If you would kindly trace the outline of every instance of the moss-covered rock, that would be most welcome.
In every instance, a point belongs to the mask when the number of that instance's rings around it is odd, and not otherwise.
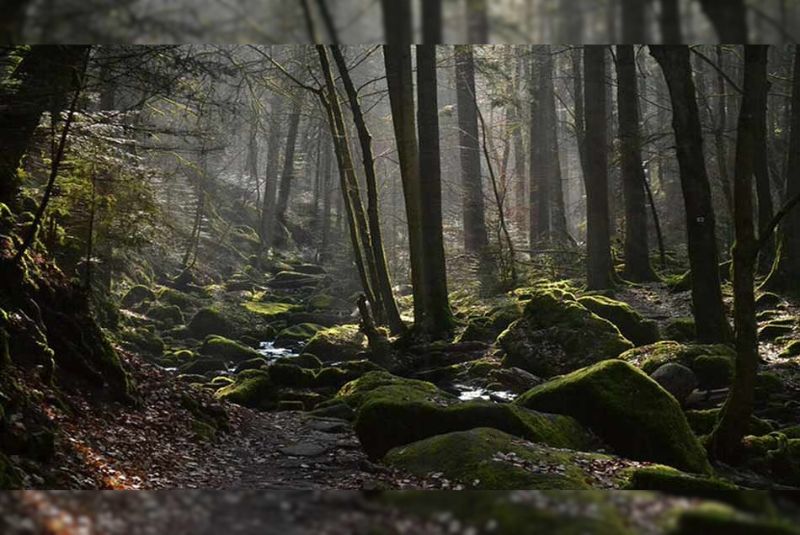
[[[697,339],[696,326],[693,317],[682,317],[671,320],[664,328],[663,335],[665,339],[685,343],[691,343]]]
[[[141,285],[136,285],[131,288],[123,297],[120,302],[121,306],[124,308],[132,308],[146,301],[154,301],[156,297],[155,293],[148,287]]]
[[[182,310],[193,308],[198,308],[202,306],[202,298],[181,291],[170,287],[163,287],[158,290],[157,295],[159,302],[169,305],[177,306]]]
[[[649,490],[695,497],[713,497],[722,496],[739,488],[732,484],[723,480],[688,474],[667,466],[657,465],[629,468],[624,473],[628,480],[624,488],[631,490]]]
[[[670,531],[670,535],[694,535],[698,534],[721,535],[797,535],[798,531],[794,527],[779,520],[758,517],[739,512],[731,507],[717,503],[705,503],[697,507],[686,510],[678,516],[675,527]]]
[[[716,408],[715,409],[695,410],[686,411],[685,415],[690,426],[695,434],[699,436],[709,435],[713,430],[719,418],[720,409]],[[749,428],[749,433],[755,435],[764,435],[773,431],[772,425],[765,420],[752,416],[750,422]]]
[[[302,310],[301,306],[292,303],[282,302],[270,302],[248,301],[241,305],[249,312],[257,315],[269,322],[278,321],[284,318],[290,314]]]
[[[774,340],[780,337],[790,335],[794,332],[796,325],[796,320],[792,319],[789,321],[779,320],[774,320],[764,325],[759,329],[758,334],[760,340]]]
[[[303,353],[293,357],[286,357],[280,360],[281,362],[307,369],[315,370],[319,370],[323,368],[323,363],[314,355],[307,353]]]
[[[291,289],[312,288],[317,286],[323,278],[323,276],[304,273],[300,273],[295,271],[280,271],[266,284],[271,288],[282,289]]]
[[[163,340],[151,330],[143,329],[126,329],[121,334],[121,338],[123,342],[135,348],[152,356],[159,357],[163,355],[165,348],[165,344]]]
[[[360,330],[359,325],[349,324],[320,330],[310,339],[304,351],[314,355],[324,362],[331,362],[353,360],[366,349],[367,338]]]
[[[368,399],[377,400],[383,399],[428,402],[444,406],[458,402],[456,397],[441,390],[431,383],[423,381],[398,377],[385,371],[374,371],[365,374],[361,377],[347,383],[339,390],[335,397],[336,401],[345,403],[353,409],[359,409]]]
[[[210,335],[217,335],[225,337],[230,337],[234,331],[234,327],[230,321],[216,308],[202,308],[192,318],[188,325],[188,329],[195,338],[203,339]]]
[[[638,346],[656,343],[660,337],[659,329],[657,323],[651,320],[647,320],[626,303],[598,295],[581,297],[578,302],[597,315],[613,323],[620,331],[623,336]]]
[[[234,403],[251,408],[263,410],[273,409],[277,405],[278,397],[278,390],[271,380],[268,372],[261,370],[248,370],[237,375],[234,383],[218,390],[215,395],[217,399]]]
[[[789,343],[780,354],[778,358],[791,358],[795,357],[800,356],[800,340],[794,340]]]
[[[498,338],[497,343],[505,351],[504,366],[517,367],[541,377],[550,377],[570,372],[606,359],[614,358],[633,347],[632,343],[623,337],[614,325],[593,313],[576,301],[572,295],[566,292],[553,290],[534,293],[525,307],[523,318],[515,322]]]
[[[179,367],[180,373],[186,375],[202,375],[213,372],[223,372],[227,370],[227,365],[225,360],[220,358],[205,357],[201,357]]]
[[[480,427],[488,427],[501,430],[516,436],[555,447],[578,449],[589,447],[591,440],[588,434],[573,418],[537,413],[518,406],[481,402],[458,403],[446,407],[429,401],[409,400],[404,397],[405,390],[401,388],[384,387],[369,394],[357,413],[355,429],[361,443],[368,455],[373,458],[379,458],[392,448],[437,435]]]
[[[735,368],[734,361],[730,356],[714,355],[699,355],[693,362],[692,368],[698,380],[699,389],[708,390],[724,388],[730,386],[733,380]]]
[[[279,332],[275,340],[276,347],[295,347],[310,340],[318,331],[325,329],[320,325],[309,323],[303,323],[291,326],[284,329]]]
[[[276,363],[268,367],[269,374],[274,384],[281,387],[296,388],[307,388],[312,386],[315,381],[315,374],[313,371],[287,364]]]
[[[621,360],[609,360],[553,380],[531,390],[516,400],[516,404],[535,410],[572,416],[592,430],[618,454],[637,460],[657,462],[695,473],[709,473],[711,469],[705,451],[692,432],[679,405],[673,397],[640,370]]]
[[[511,489],[586,490],[591,488],[588,483],[589,477],[573,457],[580,454],[527,441],[493,428],[477,428],[435,436],[394,449],[386,457],[386,462],[392,466],[422,477],[435,473],[442,474],[445,479],[462,484],[470,488],[484,490],[504,490]]]
[[[157,321],[167,327],[171,327],[184,324],[185,323],[185,319],[181,310],[177,305],[156,305],[150,309],[147,313],[149,317]]]
[[[246,370],[259,369],[268,365],[268,363],[266,359],[262,357],[256,357],[238,363],[235,368],[235,373],[239,373]]]
[[[690,368],[697,374],[696,363],[697,359],[704,356],[716,356],[726,358],[732,363],[735,356],[735,351],[732,347],[725,345],[706,345],[684,344],[673,341],[664,341],[654,344],[633,349],[620,355],[620,359],[630,363],[640,368],[649,375],[666,363],[674,362]]]
[[[250,348],[239,343],[224,337],[212,335],[206,338],[201,347],[200,352],[204,355],[221,359],[230,362],[241,362],[260,357],[260,353]]]
[[[758,295],[756,299],[756,305],[759,310],[773,309],[779,306],[784,300],[778,295],[774,293],[770,292],[763,292]]]

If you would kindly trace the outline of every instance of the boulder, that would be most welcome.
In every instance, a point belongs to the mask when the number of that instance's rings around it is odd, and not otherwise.
[[[488,490],[590,490],[588,473],[576,459],[588,457],[612,459],[611,457],[595,454],[583,454],[528,441],[493,428],[476,428],[433,436],[421,441],[393,449],[386,455],[385,462],[391,466],[421,477],[429,477],[433,472],[454,483],[459,483],[471,489]]]
[[[683,406],[698,384],[698,380],[694,372],[690,369],[680,364],[672,362],[662,365],[650,376],[668,392]]]
[[[315,287],[321,281],[322,277],[318,275],[314,275],[290,271],[283,271],[276,274],[272,279],[267,282],[267,287],[279,289],[298,289],[310,287]]]
[[[307,388],[313,386],[315,379],[315,374],[313,371],[291,365],[279,363],[275,363],[268,368],[269,375],[273,383],[277,386],[291,388]]]
[[[693,361],[692,368],[697,378],[699,387],[703,390],[711,390],[729,387],[733,381],[735,369],[734,360],[730,356],[714,355],[700,355]]]
[[[230,321],[222,315],[220,311],[214,308],[202,308],[193,316],[188,325],[188,329],[193,336],[199,339],[203,339],[210,335],[219,335],[224,337],[228,337],[232,334],[234,327]]]
[[[317,371],[321,369],[323,366],[322,362],[315,356],[308,353],[304,353],[297,356],[281,358],[280,363],[289,364],[300,367]]]
[[[262,318],[268,322],[272,322],[281,320],[293,313],[302,310],[300,306],[292,303],[280,302],[272,302],[248,301],[241,305],[249,312]]]
[[[318,331],[309,341],[303,350],[307,353],[313,354],[323,362],[335,362],[355,359],[366,349],[367,343],[366,337],[360,330],[359,326],[354,324],[347,324]]]
[[[656,343],[660,337],[659,329],[656,322],[644,318],[629,305],[623,302],[599,295],[581,297],[578,302],[594,313],[612,323],[617,327],[623,336],[638,346]]]
[[[218,390],[215,395],[217,399],[234,403],[251,408],[263,410],[269,410],[277,407],[278,397],[278,390],[271,380],[267,371],[261,370],[248,370],[237,375],[234,383]]]
[[[219,358],[201,357],[181,366],[179,369],[181,374],[186,375],[202,375],[213,372],[220,372],[228,370],[225,360]]]
[[[523,317],[513,323],[497,340],[498,345],[505,351],[504,366],[521,368],[535,375],[546,378],[568,373],[603,360],[614,358],[633,347],[632,343],[623,337],[617,327],[593,313],[579,303],[569,293],[551,290],[535,292],[526,305]]]
[[[315,334],[325,327],[311,323],[302,323],[286,328],[279,332],[275,340],[275,347],[297,347],[311,339]]]
[[[184,324],[185,320],[181,309],[175,305],[156,305],[147,312],[147,316],[167,327],[172,327]]]
[[[677,401],[657,383],[635,367],[621,360],[609,360],[553,380],[529,391],[515,401],[518,405],[539,411],[572,416],[592,430],[618,454],[636,460],[657,462],[695,473],[710,473],[711,469],[705,451],[694,435]]]
[[[265,358],[261,357],[256,357],[238,363],[235,368],[234,372],[238,374],[239,373],[246,370],[259,369],[268,365],[268,363]]]
[[[663,335],[665,339],[685,343],[690,343],[696,340],[697,337],[695,321],[692,317],[682,317],[671,320],[664,328]]]
[[[523,393],[543,383],[543,380],[526,371],[519,368],[501,368],[491,370],[488,375],[488,380],[494,383],[501,385],[505,389],[518,394]]]
[[[260,353],[253,349],[221,336],[209,336],[202,344],[200,351],[203,355],[219,358],[225,361],[237,363],[261,357]]]
[[[698,377],[700,389],[717,388],[713,385],[723,382],[727,373],[725,369],[728,366],[732,368],[736,353],[732,347],[720,344],[714,345],[684,344],[673,341],[664,341],[654,344],[633,349],[620,355],[620,359],[630,363],[642,369],[645,373],[650,374],[663,365],[670,362],[678,363],[691,369]],[[709,361],[708,357],[718,357]],[[727,361],[727,366],[722,361]]]
[[[131,288],[123,297],[120,302],[121,306],[124,308],[132,308],[146,301],[154,301],[156,297],[155,293],[148,287],[141,285],[136,285]]]

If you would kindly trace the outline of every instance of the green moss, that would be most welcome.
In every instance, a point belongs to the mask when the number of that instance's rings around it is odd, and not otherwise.
[[[471,488],[485,490],[527,489],[568,490],[585,490],[590,488],[587,477],[582,468],[571,460],[571,453],[526,441],[492,428],[477,428],[469,430],[442,434],[405,446],[394,449],[386,456],[386,463],[422,477],[435,473],[443,474],[444,478],[454,482],[460,482]]]
[[[664,338],[674,341],[686,343],[689,343],[696,340],[697,336],[695,323],[693,317],[683,317],[672,320],[665,326],[663,334]]]
[[[331,362],[349,360],[356,358],[358,354],[366,349],[366,337],[360,330],[358,325],[349,324],[320,330],[311,338],[305,348],[305,352],[314,355],[324,362]]]
[[[638,346],[656,343],[660,337],[657,323],[645,319],[626,303],[598,295],[581,297],[578,302],[594,313],[614,324],[626,338]]]
[[[281,362],[294,365],[303,368],[314,370],[320,370],[323,366],[322,362],[315,356],[308,353],[304,353],[294,357],[286,357],[281,360]]]
[[[795,325],[795,321],[793,318],[790,325],[779,320],[775,320],[766,324],[759,329],[758,335],[760,340],[773,340],[783,336],[791,335],[794,331]]]
[[[619,358],[640,368],[649,375],[666,363],[675,362],[691,369],[697,373],[695,369],[695,360],[702,356],[719,356],[727,358],[732,362],[736,355],[735,350],[729,346],[719,344],[715,345],[684,344],[673,341],[663,341],[654,344],[633,349],[622,354]]]
[[[674,529],[670,531],[670,535],[694,535],[698,534],[717,535],[797,535],[798,531],[792,527],[779,521],[767,520],[740,513],[729,507],[721,504],[707,503],[681,513],[677,520],[677,524]]]
[[[325,329],[322,326],[311,323],[302,323],[288,327],[279,332],[275,341],[276,345],[281,346],[287,346],[296,345],[300,343],[306,342],[312,338],[318,331]]]
[[[248,370],[237,375],[234,383],[218,390],[215,395],[217,399],[234,403],[250,408],[266,410],[274,408],[277,403],[277,390],[270,378],[268,372],[261,370]]]
[[[143,329],[137,330],[126,330],[122,332],[121,337],[123,341],[146,353],[157,357],[162,356],[165,348],[165,343],[161,338],[151,331]]]
[[[229,339],[219,336],[209,336],[203,343],[200,352],[205,355],[233,362],[241,362],[260,357],[260,353],[250,348]]]
[[[201,306],[202,300],[197,297],[169,287],[163,287],[157,291],[158,300],[169,305],[177,306],[183,310],[190,308],[197,308]]]
[[[198,311],[191,320],[188,325],[189,330],[196,338],[203,339],[210,335],[219,335],[224,337],[231,336],[234,328],[230,321],[216,308],[203,308]]]
[[[131,308],[145,301],[152,301],[156,299],[155,293],[148,287],[141,285],[135,285],[123,297],[121,301],[121,306],[124,308]]]
[[[263,302],[249,301],[242,304],[249,312],[259,315],[269,321],[276,321],[286,316],[291,313],[300,311],[302,307],[291,303],[275,302]]]
[[[227,370],[226,361],[220,358],[201,357],[179,367],[179,369],[181,374],[188,375],[201,375],[213,372],[222,372]]]
[[[686,411],[685,415],[690,426],[695,434],[699,436],[709,435],[713,430],[719,418],[720,409],[695,410]],[[752,415],[750,422],[748,432],[754,435],[762,435],[767,434],[773,431],[772,425],[768,422]]]
[[[503,362],[506,367],[517,367],[541,377],[550,377],[570,372],[606,359],[613,358],[633,347],[630,341],[624,338],[614,325],[591,312],[564,291],[535,292],[526,305],[523,318],[511,324],[507,330],[496,340],[506,354]]]
[[[784,349],[779,356],[779,358],[791,358],[795,357],[800,356],[800,340],[794,340],[787,345]]]
[[[569,417],[541,414],[518,406],[481,402],[460,403],[444,407],[429,401],[407,400],[404,388],[382,387],[373,391],[358,411],[355,426],[356,433],[367,454],[372,458],[379,459],[390,449],[437,435],[481,427],[497,429],[518,437],[556,447],[578,449],[590,447],[591,438],[577,421]]]
[[[333,307],[336,302],[335,298],[329,295],[325,294],[317,294],[308,299],[307,305],[310,310],[320,310],[329,309]]]
[[[626,489],[633,490],[650,490],[685,496],[715,498],[738,488],[734,485],[723,480],[701,477],[685,473],[670,467],[656,465],[627,469],[624,476],[629,478]]]
[[[385,396],[386,398],[413,401],[431,402],[441,405],[446,405],[456,402],[457,398],[440,390],[434,385],[428,382],[403,378],[396,376],[384,371],[373,371],[365,374],[361,377],[346,384],[340,389],[336,396],[336,400],[343,402],[352,408],[357,409],[368,399],[378,400]]]
[[[713,355],[701,355],[696,358],[693,363],[692,368],[698,380],[699,388],[706,390],[724,388],[730,386],[733,380],[735,368],[733,359],[729,356]]]
[[[236,367],[236,372],[238,373],[246,370],[257,369],[267,366],[268,363],[265,358],[261,357],[256,357],[238,363]]]
[[[518,398],[514,403],[535,410],[572,416],[591,429],[618,454],[637,460],[658,462],[695,473],[709,473],[711,469],[704,450],[692,432],[677,401],[640,370],[621,360],[609,360],[538,386]]]
[[[313,371],[291,365],[279,363],[276,363],[268,367],[269,376],[274,384],[281,387],[298,388],[307,388],[313,385],[315,380],[315,375]]]
[[[147,313],[149,317],[169,327],[185,324],[185,320],[182,311],[177,305],[166,305],[168,306],[158,305],[151,308]]]

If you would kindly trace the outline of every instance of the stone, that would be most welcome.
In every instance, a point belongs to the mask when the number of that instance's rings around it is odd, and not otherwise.
[[[658,368],[650,377],[664,388],[668,392],[683,406],[698,384],[698,380],[694,372],[690,369],[678,363],[667,363]]]

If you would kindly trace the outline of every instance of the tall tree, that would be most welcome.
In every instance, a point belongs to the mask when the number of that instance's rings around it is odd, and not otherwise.
[[[275,227],[275,221],[278,187],[278,169],[280,161],[279,155],[281,147],[281,127],[283,99],[277,92],[271,99],[268,122],[269,129],[268,133],[266,163],[262,201],[260,238],[263,246],[267,249],[272,245]]]
[[[421,203],[421,213],[424,257],[423,261],[425,305],[424,331],[435,336],[442,336],[452,331],[453,323],[448,294],[442,222],[442,199],[440,145],[436,47],[432,45],[416,46],[417,56],[417,82],[418,122],[420,157],[420,175],[425,178],[420,183]]]
[[[715,29],[721,44],[744,44],[748,43],[749,34],[747,20],[747,9],[744,0],[700,0],[702,7]]]
[[[759,361],[754,282],[758,243],[755,235],[752,193],[758,133],[763,86],[766,82],[767,46],[745,46],[744,94],[739,118],[734,185],[736,241],[733,253],[734,316],[737,354],[734,381],[716,427],[712,433],[709,443],[710,453],[718,459],[729,462],[738,460],[743,450],[742,440],[747,433],[754,406],[756,376]]]
[[[480,147],[478,133],[478,120],[475,105],[475,68],[472,48],[468,45],[459,45],[455,47],[458,120],[460,136],[460,150],[465,248],[468,253],[478,254],[484,251],[488,244],[488,237],[486,232],[484,197],[482,181]]]
[[[793,294],[800,295],[800,209],[795,209],[786,214],[782,222],[778,235],[778,249],[775,262],[771,272],[764,285],[765,289],[776,291],[785,291]],[[793,199],[800,195],[800,47],[795,47],[794,74],[791,102],[792,104],[790,135],[785,173],[786,177],[786,199]]]
[[[759,255],[759,273],[768,273],[775,259],[775,241],[773,233],[767,236],[770,223],[774,215],[774,209],[769,162],[768,131],[767,111],[769,86],[767,68],[767,59],[750,64],[752,83],[751,89],[755,116],[753,118],[755,148],[754,155],[754,172],[757,196],[758,234],[765,237],[766,242]],[[768,47],[763,45],[759,55],[768,56]]]
[[[634,45],[622,45],[616,47],[616,57],[619,121],[619,133],[623,187],[625,206],[625,268],[624,275],[626,279],[636,282],[658,280],[650,263],[648,239],[645,185],[646,178],[641,153],[641,144],[639,98]]]
[[[594,291],[613,287],[614,281],[610,239],[610,220],[608,194],[608,163],[606,99],[601,97],[606,91],[606,47],[598,45],[586,45],[584,49],[585,111],[586,174],[585,179],[587,211],[587,277],[588,287]]]
[[[528,218],[527,214],[526,181],[526,162],[525,147],[523,135],[524,121],[522,120],[523,114],[523,106],[520,93],[522,82],[524,61],[520,53],[515,53],[516,70],[513,80],[513,100],[510,106],[509,118],[511,123],[513,144],[514,160],[513,180],[515,196],[514,217],[518,229],[522,230],[527,227]]]
[[[661,66],[670,92],[673,120],[681,182],[687,221],[688,247],[691,272],[693,308],[698,340],[708,343],[723,343],[731,340],[731,332],[725,314],[720,281],[715,222],[710,186],[703,153],[703,139],[695,86],[692,77],[689,47],[680,45],[659,45],[650,47],[651,53]]]
[[[288,130],[284,147],[285,151],[282,171],[279,184],[278,195],[273,222],[276,227],[271,234],[273,242],[269,245],[275,245],[280,235],[280,228],[285,224],[292,183],[294,179],[295,163],[295,156],[301,116],[303,99],[300,97],[294,99],[293,105],[289,118]]]
[[[442,0],[427,0],[422,3],[423,44],[434,45],[443,43],[443,5]]]
[[[552,156],[548,150],[550,131],[544,98],[544,86],[543,47],[533,46],[529,71],[530,111],[530,181],[529,186],[530,204],[529,241],[531,250],[535,250],[537,244],[549,242],[551,237],[551,197],[552,181],[550,175],[552,164]]]
[[[357,90],[354,84],[342,51],[339,46],[333,46],[331,50],[348,97],[360,143],[368,198],[367,215],[371,250],[375,259],[376,279],[376,292],[381,293],[381,300],[384,309],[382,313],[394,333],[401,333],[404,327],[400,317],[392,291],[392,285],[386,260],[383,242],[383,235],[380,223],[380,213],[377,181],[372,143],[372,138],[366,123]]]

